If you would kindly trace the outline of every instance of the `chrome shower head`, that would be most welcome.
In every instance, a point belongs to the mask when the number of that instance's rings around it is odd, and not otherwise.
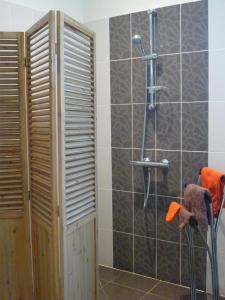
[[[144,56],[145,56],[145,52],[143,46],[143,40],[141,36],[137,34],[135,34],[132,38],[132,40],[133,44],[140,48],[141,51]]]
[[[143,43],[142,38],[140,35],[136,34],[132,37],[132,41],[135,45],[139,45]]]

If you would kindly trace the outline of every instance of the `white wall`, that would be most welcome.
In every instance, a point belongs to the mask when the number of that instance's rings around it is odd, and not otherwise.
[[[97,87],[97,141],[98,163],[98,211],[99,251],[99,264],[106,265],[112,267],[113,265],[113,236],[112,205],[112,178],[111,155],[111,120],[110,85],[110,64],[109,41],[109,19],[106,19],[84,24],[92,30],[96,32],[96,65]]]
[[[19,5],[16,5],[7,1],[2,1],[0,0],[0,31],[25,31],[30,27],[40,18],[45,14],[45,12]]]
[[[84,22],[87,22],[95,20],[107,18],[119,15],[145,10],[152,8],[156,8],[164,6],[173,5],[180,3],[193,2],[199,0],[112,0],[83,0],[84,6]]]
[[[225,87],[224,83],[225,73],[225,35],[222,33],[225,28],[225,0],[209,0],[209,142],[208,140],[209,148],[209,166],[225,172],[225,134],[223,133],[225,126]],[[222,220],[218,235],[218,258],[219,264],[220,286],[220,291],[221,295],[225,296],[225,209],[223,209]],[[209,291],[211,288],[210,266],[208,261],[207,280],[207,285]]]
[[[46,12],[50,10],[61,10],[77,20],[78,21],[82,22],[83,20],[83,11],[84,7],[83,0],[7,0],[10,2],[20,5],[22,5],[35,10],[46,11]]]

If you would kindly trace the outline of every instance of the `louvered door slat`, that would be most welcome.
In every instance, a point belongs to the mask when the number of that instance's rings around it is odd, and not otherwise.
[[[39,188],[44,190],[49,189],[51,192],[51,178],[52,174],[50,164],[52,155],[51,152],[51,145],[44,139],[44,135],[51,136],[51,125],[50,118],[51,112],[49,109],[46,120],[46,114],[42,114],[46,108],[51,109],[50,96],[50,67],[49,60],[50,62],[49,54],[49,25],[44,25],[44,26],[29,36],[28,41],[29,45],[28,50],[28,55],[29,59],[28,66],[28,76],[29,86],[28,93],[30,117],[29,116],[30,136],[31,177],[31,181],[34,181],[39,187]],[[42,195],[33,190],[31,185],[32,200],[31,204],[32,212],[49,224],[51,224],[52,218],[52,210],[48,210],[42,203]],[[48,172],[46,175],[46,165],[44,166],[38,162],[38,160],[48,162]],[[35,111],[39,111],[39,118],[36,118],[32,115]],[[38,147],[33,145],[38,143],[39,139],[43,139],[42,140],[42,144]],[[48,198],[49,204],[51,206],[51,198]],[[40,79],[35,76],[40,73]],[[42,46],[48,46],[46,50]],[[39,138],[34,134],[38,133]]]
[[[30,226],[29,219],[28,184],[27,131],[26,109],[25,84],[25,69],[24,60],[25,56],[24,45],[24,33],[8,32],[0,32],[0,260],[2,257],[0,271],[0,298],[5,300],[14,299],[33,299],[32,291],[31,260],[31,255],[29,235],[29,230]]]
[[[61,99],[64,113],[63,124],[64,147],[65,179],[65,205],[69,204],[69,209],[65,209],[65,216],[67,225],[71,224],[82,218],[95,210],[95,124],[94,81],[94,66],[93,37],[79,29],[69,23],[65,22],[63,26],[62,41],[61,40],[63,53],[61,53],[63,62],[63,74],[62,79],[63,99]],[[80,200],[77,202],[75,197],[79,197]],[[82,193],[87,196],[81,197]]]
[[[24,192],[22,176],[22,164],[21,141],[20,113],[21,115],[20,106],[19,73],[18,65],[19,67],[19,48],[17,35],[13,38],[4,38],[0,37],[0,212],[10,210],[23,211],[24,207],[24,203],[23,194]],[[6,180],[9,182],[16,182],[18,184],[6,185]]]
[[[60,286],[59,281],[59,251],[58,244],[59,240],[58,221],[57,166],[58,162],[57,158],[56,127],[56,121],[57,117],[56,110],[57,99],[56,98],[56,73],[55,32],[56,28],[55,19],[55,13],[52,11],[33,26],[27,33],[27,78],[28,100],[29,130],[30,175],[31,203],[32,237],[33,246],[35,293],[36,299],[46,299],[50,300],[61,299],[59,295]]]

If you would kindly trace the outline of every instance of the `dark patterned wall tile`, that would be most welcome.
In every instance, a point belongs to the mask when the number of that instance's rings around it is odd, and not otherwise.
[[[113,148],[112,151],[112,188],[117,190],[132,191],[132,168],[129,164],[129,162],[132,158],[132,150],[122,149],[117,149]]]
[[[183,102],[198,101],[208,101],[208,51],[203,52],[189,53],[182,54],[182,92]]]
[[[112,142],[112,147],[131,148],[132,146],[132,120],[131,109],[131,105],[115,105],[111,106],[111,122]]]
[[[123,16],[119,16],[111,18],[110,19],[109,23],[110,29],[110,59],[113,60],[125,58],[130,58],[131,56],[131,51],[130,30],[130,15],[121,15]]]
[[[113,230],[118,231],[129,233],[133,233],[133,206],[132,193],[126,192],[114,191],[112,192],[113,208]]]
[[[148,199],[148,202],[146,207],[144,210],[144,195],[142,194],[134,194],[134,234],[149,237],[155,238],[156,232],[156,219],[155,200],[156,200],[154,195],[150,195]]]
[[[149,52],[149,22],[148,15],[147,11],[141,11],[143,12],[139,12],[131,14],[132,33],[132,37],[137,34],[141,36],[143,41],[143,47],[146,54],[150,53]],[[132,43],[132,56],[134,57],[138,57],[143,56],[143,54],[138,46]]]
[[[205,290],[206,286],[206,249],[202,248],[199,248],[195,247],[195,259],[196,279],[196,284],[198,289],[200,289]],[[188,247],[186,246],[182,246],[181,251],[181,284],[188,286],[190,286],[189,270],[188,253]]]
[[[166,104],[159,104],[157,107],[156,116],[157,130],[156,128],[157,133],[156,148],[159,149],[176,150],[180,150],[181,146],[181,104],[176,103],[170,104],[164,103]]]
[[[193,238],[194,242],[194,245],[197,247],[201,247],[205,248],[205,243],[202,238],[201,234],[198,232],[194,232]],[[188,243],[187,236],[186,232],[182,231],[181,238],[182,245],[187,246]],[[207,240],[207,232],[202,232],[202,233],[206,240]]]
[[[200,103],[183,103],[182,116],[183,123],[182,126],[182,144],[183,142],[182,148],[183,150],[194,151],[208,151],[208,102],[204,102]]]
[[[181,182],[181,153],[178,151],[159,151],[159,149],[156,153],[157,162],[163,159],[168,159],[169,161],[169,170],[167,171],[160,170],[162,169],[157,170],[157,194],[160,195],[174,197],[180,197],[181,191],[180,192]]]
[[[180,55],[165,55],[167,56],[162,56],[158,58],[157,63],[157,85],[166,87],[166,89],[157,92],[157,102],[180,102],[181,91],[180,84]]]
[[[124,60],[122,61],[112,61],[110,64],[111,89],[111,103],[114,104],[120,104],[131,103],[131,60]]]
[[[155,274],[156,268],[155,266],[156,262],[156,240],[147,238],[134,236],[134,272],[140,274],[147,276],[154,277],[155,277],[156,273]]]
[[[142,144],[143,129],[144,123],[144,117],[145,105],[143,104],[136,104],[134,105],[133,106],[133,147],[136,148],[141,148]],[[155,113],[154,111],[150,112],[147,108],[146,129],[145,149],[151,149],[155,148]]]
[[[181,9],[181,22],[182,34],[181,32],[182,40],[182,52],[186,51],[207,50],[208,48],[208,0],[203,0],[191,3],[182,4]]]
[[[208,166],[208,153],[194,152],[183,152],[182,155],[182,186],[184,190],[185,184],[193,183],[196,184],[199,176],[199,169],[205,166]]]
[[[179,222],[178,218],[176,218],[174,222],[170,223],[166,222],[165,217],[168,210],[170,204],[173,200],[172,198],[157,196],[157,202],[156,200],[157,206],[157,238],[162,240],[166,240],[175,242],[179,242],[180,238],[180,234],[178,226]],[[179,204],[179,200],[175,200],[178,202]]]
[[[133,59],[132,62],[132,87],[133,99],[133,103],[145,103],[146,95],[146,62],[142,59]]]
[[[174,6],[170,6],[157,9],[157,16],[156,35],[157,53],[159,54],[163,54],[176,53],[180,52],[180,5],[176,5]]]
[[[180,281],[180,245],[175,243],[165,242],[157,240],[157,269],[158,279],[175,283],[179,283]]]
[[[144,175],[143,168],[141,167],[135,166],[133,167],[134,185],[134,190],[135,192],[144,193]],[[155,183],[156,179],[155,177],[156,173],[154,169],[152,169],[151,172],[151,182],[150,193],[153,194],[155,193]],[[144,153],[145,158],[147,158],[147,156],[150,160],[155,161],[155,151],[146,150]],[[135,149],[133,151],[133,159],[136,160],[141,160],[141,152],[142,151]],[[145,180],[147,183],[147,176],[145,176]],[[147,175],[146,173],[145,171],[145,175]]]
[[[129,234],[125,234],[118,232],[113,231],[113,264],[115,268],[124,270],[129,271],[133,271],[133,236]]]

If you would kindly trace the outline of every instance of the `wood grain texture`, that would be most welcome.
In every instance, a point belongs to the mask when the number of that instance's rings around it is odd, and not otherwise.
[[[26,107],[25,87],[24,44],[24,33],[0,33],[0,134],[0,267],[0,289],[1,299],[7,300],[18,299],[24,300],[29,299],[33,299],[33,289],[30,238],[29,204],[28,193],[28,177],[27,136]]]
[[[56,131],[57,125],[57,113],[56,109],[57,105],[56,90],[56,27],[55,13],[51,11],[39,21],[26,33],[27,54],[28,60],[27,71],[28,93],[29,138],[30,172],[31,206],[32,238],[35,296],[37,300],[62,300],[59,294],[61,282],[59,273],[60,267],[59,253],[58,210],[58,163]]]
[[[58,138],[59,142],[60,178],[60,222],[62,238],[61,243],[63,267],[64,291],[64,300],[92,300],[97,299],[97,270],[96,229],[96,170],[95,157],[96,153],[95,148],[96,139],[95,108],[94,43],[94,34],[78,23],[59,11],[57,15],[58,29],[58,94],[60,98],[58,103],[59,117],[59,130]]]
[[[65,299],[70,300],[84,300],[88,299],[92,300],[96,299],[96,278],[95,274],[96,264],[96,250],[95,243],[96,245],[95,237],[96,239],[95,230],[96,227],[95,222],[95,218],[91,218],[93,219],[86,223],[85,222],[79,227],[72,225],[73,229],[71,227],[68,231],[66,238],[66,246],[67,250],[65,264],[66,262],[67,278],[66,295]]]
[[[26,238],[27,240],[25,221],[23,217],[12,219],[0,219],[0,283],[1,299],[8,300],[20,299],[23,300],[33,299],[31,287],[32,285],[32,277],[30,271],[30,259],[28,259],[30,255],[29,250],[26,246]]]

